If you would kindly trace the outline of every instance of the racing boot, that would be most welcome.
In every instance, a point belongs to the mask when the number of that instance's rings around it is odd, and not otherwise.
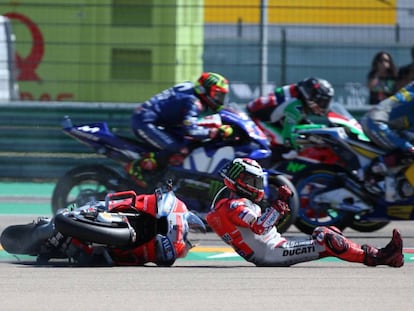
[[[175,153],[170,156],[168,160],[168,164],[172,166],[180,166],[184,162],[185,156],[179,153]]]
[[[158,166],[157,161],[153,152],[146,154],[144,158],[140,161],[140,167],[143,169],[141,170],[150,171],[156,170]]]
[[[140,159],[134,160],[128,164],[125,168],[128,174],[140,187],[145,188],[149,185],[147,183],[145,180],[143,175],[143,171],[152,171],[156,169],[158,165],[153,153],[148,153],[144,158]]]
[[[370,165],[366,168],[366,179],[378,179],[385,176],[389,170],[389,168],[390,168],[394,167],[400,163],[401,163],[402,157],[399,152],[397,153],[393,151],[383,156],[379,156],[372,161]]]
[[[402,238],[400,232],[396,229],[394,229],[391,241],[383,248],[379,249],[367,244],[363,245],[362,248],[364,250],[365,254],[364,264],[368,266],[387,265],[393,267],[400,267],[404,265],[404,256],[402,251],[403,247],[403,243]]]
[[[174,153],[168,156],[168,165],[175,166],[181,166],[188,155],[189,153],[189,149],[185,147],[184,147],[180,149],[179,152]]]

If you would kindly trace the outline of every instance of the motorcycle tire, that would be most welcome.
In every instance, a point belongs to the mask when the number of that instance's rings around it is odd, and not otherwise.
[[[51,202],[52,208],[52,212],[55,216],[59,209],[66,208],[74,204],[80,206],[94,200],[99,201],[104,200],[107,193],[134,189],[132,184],[122,177],[119,173],[114,170],[102,165],[82,165],[74,168],[70,170],[63,176],[59,179],[53,191]]]
[[[382,221],[376,222],[366,221],[355,219],[354,219],[352,223],[348,226],[351,228],[359,232],[373,232],[381,229],[388,225],[391,222],[387,221]]]
[[[312,201],[312,196],[318,193],[314,192],[332,185],[338,180],[338,173],[342,172],[346,175],[346,171],[340,167],[336,166],[322,164],[313,166],[295,175],[292,182],[295,186],[299,197],[300,205],[295,225],[302,233],[311,234],[317,226],[334,226],[341,230],[344,229],[352,224],[354,218],[354,214],[350,212],[331,208],[329,204],[318,204]]]
[[[117,247],[124,247],[130,245],[131,241],[131,233],[127,223],[119,222],[121,223],[110,223],[110,224],[91,221],[92,220],[82,220],[75,218],[69,214],[60,214],[62,213],[56,215],[54,221],[56,230],[63,234],[65,236],[69,236],[80,240],[81,241],[96,243]]]
[[[267,197],[268,204],[271,204],[276,198],[278,188],[283,185],[287,185],[294,195],[290,199],[289,203],[290,213],[286,214],[279,222],[276,226],[279,233],[283,233],[287,231],[289,227],[295,223],[297,218],[299,207],[299,198],[295,187],[289,179],[283,175],[269,175],[268,187],[270,188],[270,194],[268,199]]]

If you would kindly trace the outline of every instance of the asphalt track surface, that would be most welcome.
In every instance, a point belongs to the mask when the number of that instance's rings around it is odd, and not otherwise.
[[[33,257],[14,257],[0,250],[0,287],[1,293],[0,310],[177,310],[365,310],[414,310],[414,223],[409,221],[391,223],[381,230],[371,233],[361,233],[346,228],[345,235],[360,243],[370,243],[377,246],[384,246],[390,239],[392,228],[398,227],[403,234],[406,263],[402,268],[378,267],[367,267],[363,265],[328,259],[299,264],[288,268],[259,268],[242,260],[212,233],[199,236],[199,247],[194,248],[187,258],[178,260],[171,268],[161,268],[151,265],[140,267],[101,267],[87,268],[73,267],[59,261],[47,266],[35,266]],[[31,215],[15,213],[12,207],[11,211],[4,208],[10,201],[19,202],[27,207],[27,200],[36,205],[44,203],[45,199],[38,191],[39,197],[9,196],[2,192],[3,186],[0,190],[0,232],[8,225],[29,222],[37,217],[41,208]],[[299,236],[304,235],[292,226],[285,236]]]

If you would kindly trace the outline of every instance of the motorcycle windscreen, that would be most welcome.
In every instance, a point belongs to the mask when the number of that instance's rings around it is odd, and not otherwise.
[[[204,223],[198,216],[191,212],[187,212],[185,215],[185,218],[188,224],[190,232],[206,233],[206,227]]]

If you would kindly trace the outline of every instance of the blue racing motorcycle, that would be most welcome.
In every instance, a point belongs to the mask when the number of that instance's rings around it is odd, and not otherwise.
[[[229,137],[190,143],[189,148],[190,152],[181,163],[174,165],[160,165],[156,171],[142,171],[147,187],[141,187],[127,174],[125,168],[127,164],[142,157],[150,152],[159,152],[141,140],[112,133],[106,122],[102,122],[74,125],[69,117],[65,117],[63,124],[64,133],[91,147],[97,154],[104,155],[120,165],[111,167],[102,164],[82,165],[72,169],[59,179],[54,189],[52,197],[52,207],[54,215],[60,209],[73,204],[80,206],[94,199],[98,201],[103,200],[107,193],[128,190],[133,190],[137,193],[149,193],[171,178],[174,182],[174,191],[178,198],[184,202],[190,210],[202,218],[209,212],[211,203],[214,196],[223,185],[219,172],[227,163],[237,157],[248,157],[256,160],[265,168],[270,166],[271,152],[267,138],[247,114],[236,107],[227,106],[217,114],[200,121],[202,125],[230,125],[234,133]],[[262,202],[262,208],[268,207],[276,198],[277,190],[280,185],[288,185],[295,195],[295,189],[292,183],[280,171],[265,169],[265,198]],[[278,226],[279,232],[284,232],[295,221],[299,206],[298,196],[294,195],[291,199],[290,204],[291,213],[282,220]]]

